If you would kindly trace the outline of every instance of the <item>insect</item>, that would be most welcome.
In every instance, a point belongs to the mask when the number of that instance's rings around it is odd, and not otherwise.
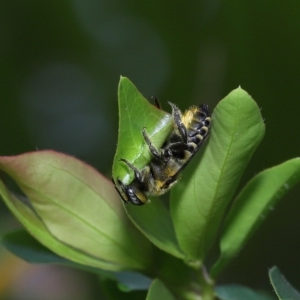
[[[152,144],[151,140],[148,135],[145,128],[141,131],[152,157],[150,163],[140,170],[125,159],[121,159],[134,173],[134,179],[130,184],[126,185],[118,178],[115,184],[117,190],[125,203],[131,202],[136,205],[142,205],[149,202],[148,196],[159,196],[165,193],[178,181],[180,174],[200,148],[206,139],[209,133],[211,122],[210,114],[207,105],[195,106],[191,106],[183,115],[175,104],[168,102],[172,108],[172,114],[174,121],[174,128],[165,142],[160,149],[155,148]]]

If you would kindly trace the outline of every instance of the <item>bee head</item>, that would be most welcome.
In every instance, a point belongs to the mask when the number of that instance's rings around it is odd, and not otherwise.
[[[133,184],[125,185],[119,178],[117,179],[119,187],[121,188],[122,192],[116,187],[116,188],[120,195],[123,201],[126,203],[130,202],[136,205],[143,205],[147,203],[148,202],[148,198],[147,197],[138,187]]]

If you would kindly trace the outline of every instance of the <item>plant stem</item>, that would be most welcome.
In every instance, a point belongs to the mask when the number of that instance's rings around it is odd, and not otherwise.
[[[202,300],[213,300],[215,299],[214,294],[214,282],[209,276],[205,267],[203,265],[199,271],[198,269],[198,276],[199,282],[201,286],[202,296]]]

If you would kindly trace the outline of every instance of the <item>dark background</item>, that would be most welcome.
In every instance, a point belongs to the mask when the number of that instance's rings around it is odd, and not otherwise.
[[[93,165],[105,175],[110,176],[112,161],[116,147],[118,126],[117,87],[120,75],[129,77],[147,98],[155,94],[168,110],[167,100],[176,103],[182,108],[194,103],[207,103],[212,108],[233,89],[241,85],[258,103],[266,124],[266,135],[250,163],[243,179],[243,183],[262,170],[299,155],[300,107],[299,86],[300,76],[300,2],[296,0],[271,0],[141,1],[101,0],[45,1],[0,1],[0,155],[13,155],[38,149],[53,149],[73,155]],[[300,289],[300,231],[299,224],[300,204],[299,187],[291,191],[273,210],[263,225],[232,264],[227,268],[221,281],[244,284],[257,289],[271,289],[267,274],[268,269],[276,264],[291,282]],[[46,279],[55,278],[67,272],[66,279],[74,289],[75,284],[85,291],[78,299],[94,299],[97,284],[83,273],[67,269],[31,266],[20,261],[0,248],[0,298],[14,300],[34,291],[37,285],[23,282],[33,272],[41,282],[43,273]],[[0,203],[0,234],[19,226],[4,205]],[[32,299],[64,299],[75,299],[69,293],[69,287],[65,282],[57,296],[43,290],[39,284],[43,296],[31,295]]]

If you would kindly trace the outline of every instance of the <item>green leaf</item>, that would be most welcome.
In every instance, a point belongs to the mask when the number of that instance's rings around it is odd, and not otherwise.
[[[240,250],[247,240],[263,221],[268,213],[272,210],[278,200],[296,184],[300,181],[300,158],[295,158],[261,172],[248,182],[248,183],[238,195],[230,212],[225,222],[220,244],[221,252],[221,256],[215,265],[212,270],[212,276],[214,277],[220,273],[220,272],[231,259],[235,257],[238,251]]]
[[[156,300],[160,299],[167,300],[175,300],[175,298],[171,293],[159,279],[155,279],[151,285],[148,293],[147,296],[146,300]]]
[[[247,287],[239,285],[233,284],[235,285],[221,285],[216,287],[215,289],[215,293],[219,300],[271,300],[275,299],[266,294],[259,292],[254,291]]]
[[[232,198],[243,172],[253,153],[263,137],[265,128],[258,106],[244,90],[240,88],[233,91],[218,104],[212,115],[212,127],[210,137],[200,156],[199,154],[188,167],[179,183],[171,192],[171,212],[180,247],[187,255],[189,259],[201,262],[214,241],[217,232],[227,206]],[[202,158],[198,163],[197,158]]]
[[[278,299],[283,300],[300,300],[300,294],[285,278],[280,271],[276,266],[275,266],[270,269],[269,273],[269,277],[271,281],[271,283],[278,297]]]
[[[129,183],[133,180],[133,172],[128,170],[128,167],[118,160],[123,157],[134,164],[137,168],[141,169],[150,161],[151,157],[148,147],[143,139],[142,130],[145,126],[153,144],[159,148],[165,141],[173,126],[172,116],[164,111],[158,109],[147,101],[139,92],[129,79],[122,77],[119,86],[119,105],[120,117],[118,145],[113,168],[113,177],[128,178],[124,179]],[[169,211],[165,208],[160,199],[157,198],[142,207],[129,204],[125,207],[128,215],[135,225],[144,233],[147,238],[159,248],[177,257],[183,257],[176,238],[174,229]]]
[[[118,270],[122,268],[119,265],[105,261],[99,260],[79,251],[68,246],[54,238],[49,232],[40,219],[27,204],[23,201],[19,199],[9,192],[4,185],[2,181],[0,181],[0,194],[8,207],[31,234],[44,245],[60,256],[72,259],[72,261],[85,265],[89,266],[93,266],[109,270]]]
[[[176,257],[180,258],[184,258],[184,255],[179,246],[175,233],[174,228],[171,217],[169,212],[162,202],[157,198],[150,203],[144,206],[140,206],[126,205],[125,208],[127,212],[129,217],[135,225],[140,231],[144,233],[147,238],[160,249]]]
[[[72,254],[66,249],[75,249],[88,257],[92,257],[97,261],[103,261],[103,268],[108,270],[137,269],[144,269],[148,267],[151,260],[152,246],[131,223],[127,217],[122,204],[111,182],[99,174],[95,169],[72,157],[52,151],[39,151],[12,157],[0,157],[0,168],[8,174],[19,186],[28,198],[37,216],[32,211],[29,218],[28,213],[29,208],[24,212],[24,204],[18,212],[16,206],[20,207],[20,201],[13,197],[6,189],[1,191],[4,200],[16,216],[33,235],[43,244],[59,255],[76,261]],[[56,242],[59,249],[55,248],[38,233],[47,230]],[[39,221],[32,224],[32,214]],[[98,267],[99,265],[92,264],[92,266]]]
[[[143,168],[152,158],[147,146],[142,135],[143,128],[145,128],[154,146],[159,148],[163,144],[173,127],[173,119],[171,115],[157,108],[146,100],[129,79],[125,77],[121,77],[119,84],[118,94],[119,108],[119,127],[118,144],[113,164],[113,177],[115,180],[118,176],[124,183],[129,184],[134,178],[134,174],[124,163],[119,160],[122,158],[130,162],[139,169]]]
[[[84,265],[76,263],[59,256],[41,244],[24,230],[17,230],[17,231],[9,233],[3,236],[0,243],[8,250],[19,257],[31,263],[46,264],[48,263],[64,265],[91,272],[101,276],[101,279],[105,278],[116,281],[122,290],[130,291],[139,290],[148,290],[151,283],[151,279],[139,273],[126,271],[120,272],[115,272],[105,271],[98,268],[88,267]]]
[[[19,230],[6,234],[1,238],[1,244],[9,251],[26,261],[32,263],[41,263],[48,264],[46,263],[65,264],[72,263],[72,262],[56,254],[41,244],[24,230]]]
[[[148,277],[136,272],[124,271],[122,272],[116,272],[114,273],[115,279],[118,283],[118,285],[119,289],[127,292],[141,290],[148,290],[151,284],[152,280]]]
[[[48,248],[44,246],[35,239],[27,232],[23,229],[8,233],[1,237],[1,244],[10,252],[28,262],[38,264],[55,264],[64,265],[77,268],[83,270],[87,271],[110,278],[114,278],[116,277],[110,274],[114,274],[114,273],[97,268],[95,268],[80,264],[69,260],[60,256],[53,252]]]

